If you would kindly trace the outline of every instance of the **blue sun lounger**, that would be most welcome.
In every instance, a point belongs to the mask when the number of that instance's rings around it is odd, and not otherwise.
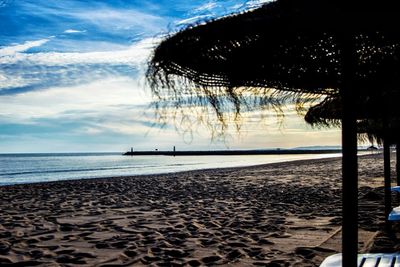
[[[393,186],[392,188],[391,186],[391,191],[395,192],[399,192],[400,194],[400,186]]]
[[[393,208],[388,217],[388,220],[391,221],[400,221],[400,206],[398,207]]]
[[[400,254],[358,254],[358,267],[400,267]],[[321,263],[320,267],[342,267],[342,254],[335,254],[328,257]]]
[[[400,221],[400,207],[396,207],[394,208],[393,208],[388,217],[388,220],[391,221]],[[392,192],[396,192],[400,193],[400,186],[394,186],[390,188]]]

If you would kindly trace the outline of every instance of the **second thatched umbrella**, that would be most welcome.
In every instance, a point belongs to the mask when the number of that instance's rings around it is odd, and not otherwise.
[[[399,155],[400,149],[399,145],[400,121],[400,110],[380,106],[383,104],[393,106],[396,104],[398,97],[392,96],[378,100],[364,99],[357,104],[358,109],[354,111],[357,118],[357,129],[360,139],[367,139],[372,142],[383,143],[384,149],[384,165],[385,197],[385,219],[388,227],[388,216],[391,210],[391,183],[390,160],[390,144],[397,144],[397,162],[399,162]],[[319,104],[314,106],[309,109],[305,116],[306,122],[316,127],[321,127],[340,126],[342,117],[342,105],[340,96],[332,98],[327,98]],[[399,170],[396,165],[398,178],[399,176]]]
[[[343,266],[355,266],[357,250],[357,156],[356,117],[352,111],[356,106],[358,96],[373,97],[377,88],[390,89],[400,82],[400,48],[400,30],[397,26],[400,19],[400,15],[395,7],[382,2],[377,5],[358,5],[356,9],[340,1],[302,0],[278,0],[249,12],[230,16],[181,31],[163,41],[156,49],[149,65],[148,78],[154,93],[161,101],[168,101],[172,98],[180,103],[179,99],[190,99],[189,103],[196,105],[206,99],[217,113],[221,113],[231,106],[235,112],[240,112],[241,105],[246,101],[246,91],[262,100],[256,103],[270,104],[272,99],[296,96],[290,99],[299,103],[311,95],[340,95],[343,100],[342,136],[343,160]]]

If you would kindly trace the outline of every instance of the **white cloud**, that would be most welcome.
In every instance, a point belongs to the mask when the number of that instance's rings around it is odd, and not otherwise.
[[[219,14],[223,8],[223,4],[219,3],[216,1],[210,1],[193,9],[188,12],[188,18],[182,19],[175,22],[175,25],[179,26],[184,25],[189,25],[197,23],[213,18],[220,16],[222,15],[220,14]],[[226,10],[222,10],[222,14],[226,14]]]
[[[30,41],[26,41],[26,42],[22,44],[18,44],[10,46],[5,46],[7,47],[0,48],[0,59],[3,57],[12,56],[18,53],[20,53],[29,50],[29,49],[34,47],[38,47],[48,42],[51,39],[40,39],[42,40]]]
[[[193,133],[193,140],[191,135],[178,135],[171,126],[164,130],[152,129],[149,124],[154,120],[151,110],[145,110],[151,99],[145,90],[139,85],[139,81],[128,77],[113,77],[78,86],[49,88],[49,90],[33,91],[16,95],[0,96],[0,123],[10,123],[37,124],[43,121],[56,122],[74,122],[77,126],[70,134],[93,136],[107,135],[114,133],[129,136],[144,136],[149,133],[145,139],[160,146],[161,142],[180,144],[183,138],[187,141],[197,143],[204,147],[210,142],[210,134],[205,128],[194,126]],[[303,119],[297,115],[291,114],[285,118],[285,125],[281,130],[273,117],[269,118],[265,124],[259,121],[253,121],[244,125],[239,137],[233,129],[227,137],[230,146],[241,148],[284,147],[321,144],[334,145],[340,144],[340,133],[339,129],[313,130],[306,126]],[[148,117],[143,114],[148,111]]]
[[[103,133],[104,132],[100,129],[95,127],[83,127],[82,129],[78,130],[78,133],[81,133],[89,135],[95,135]]]
[[[187,25],[196,23],[202,20],[212,17],[212,15],[198,15],[193,17],[181,20],[177,22],[176,23],[177,26],[183,25]]]
[[[55,65],[82,64],[120,64],[133,65],[142,64],[149,56],[153,47],[154,47],[157,40],[154,38],[147,38],[132,45],[123,50],[95,52],[84,52],[80,53],[76,52],[70,53],[50,52],[30,53],[20,53],[33,46],[31,41],[29,48],[25,42],[22,49],[18,46],[7,47],[0,50],[0,64],[15,64],[19,63],[24,64],[47,65],[53,66]],[[44,43],[44,40],[34,42],[36,47]]]
[[[129,46],[120,46],[108,51],[94,52],[65,52],[67,53],[56,52],[23,53],[23,49],[14,49],[14,46],[3,49],[8,53],[0,54],[0,69],[5,65],[12,65],[13,70],[4,67],[4,71],[0,70],[0,90],[18,88],[22,88],[22,90],[30,90],[45,89],[57,86],[81,84],[104,78],[111,76],[119,76],[123,75],[136,76],[144,71],[145,65],[157,40],[150,37]],[[34,42],[38,45],[44,42]]]
[[[253,1],[248,1],[246,4],[247,7],[250,8],[256,8],[266,3],[272,2],[276,0],[251,0]]]
[[[195,9],[194,8],[194,12],[200,12],[209,11],[217,7],[217,3],[213,2],[209,2],[205,4]]]
[[[88,116],[96,117],[99,114],[109,113],[117,116],[122,116],[119,112],[124,109],[130,111],[126,106],[142,105],[146,105],[150,100],[136,80],[125,77],[115,77],[84,84],[79,86],[51,88],[47,90],[33,91],[16,95],[8,95],[0,96],[0,117],[4,120],[12,122],[29,122],[37,119],[50,118],[66,118],[71,119],[78,118],[84,113]],[[79,113],[74,112],[78,109]]]
[[[0,72],[0,93],[3,88],[10,88],[28,86],[28,85],[39,81],[39,78],[32,77],[28,79],[29,78],[24,78],[18,74],[15,73],[11,76],[1,71]]]
[[[93,128],[98,131],[96,134],[103,132],[113,132],[121,134],[132,135],[139,135],[137,134],[144,136],[148,130],[148,127],[147,127],[140,125],[140,126],[133,120],[126,119],[125,121],[108,121],[104,123],[100,124],[97,125],[97,128]]]
[[[151,13],[151,10],[146,10],[147,3],[141,3],[140,7],[127,4],[122,7],[115,7],[115,3],[111,1],[47,1],[46,4],[39,4],[34,1],[20,1],[19,5],[23,7],[23,10],[31,15],[59,23],[65,20],[67,24],[72,21],[81,25],[85,25],[91,28],[94,26],[103,31],[108,32],[114,30],[134,29],[153,34],[159,32],[161,28],[168,24],[167,18]]]
[[[85,33],[86,31],[87,30],[82,30],[68,29],[69,30],[65,30],[64,33]]]
[[[125,10],[112,8],[106,7],[108,8],[99,8],[88,10],[77,10],[76,12],[65,14],[68,16],[79,19],[81,21],[95,25],[100,28],[105,29],[114,29],[121,30],[134,29],[136,28],[141,30],[144,32],[159,32],[162,26],[166,24],[166,20],[161,17],[147,13],[141,12],[137,10],[133,9],[127,9]]]

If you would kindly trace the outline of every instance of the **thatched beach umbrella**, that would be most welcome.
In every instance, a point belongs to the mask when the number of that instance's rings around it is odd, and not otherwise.
[[[209,102],[218,114],[222,113],[230,103],[236,112],[240,112],[241,104],[246,102],[246,91],[262,100],[256,103],[269,104],[276,98],[270,96],[288,97],[296,96],[295,101],[302,101],[311,95],[340,95],[343,100],[342,137],[343,157],[343,255],[344,266],[356,265],[357,243],[357,154],[356,118],[352,112],[358,96],[373,96],[377,88],[388,90],[400,82],[399,51],[400,37],[398,25],[400,17],[394,6],[381,2],[377,5],[359,5],[356,10],[346,3],[339,1],[301,0],[278,0],[251,11],[227,17],[197,26],[190,27],[167,38],[156,48],[148,69],[148,79],[155,95],[162,101],[168,102],[171,98],[180,105],[182,100],[187,104],[203,104],[204,99]]]
[[[335,1],[301,0],[281,0],[267,4],[256,10],[227,17],[207,23],[188,28],[167,38],[156,48],[149,66],[148,75],[151,84],[158,94],[163,92],[159,88],[165,85],[172,89],[177,76],[193,83],[198,86],[211,88],[220,87],[226,88],[249,87],[272,88],[286,92],[312,93],[329,95],[337,92],[342,83],[342,66],[345,37],[351,39],[350,45],[356,55],[357,72],[354,77],[358,85],[370,88],[372,84],[381,84],[384,77],[393,84],[393,79],[399,80],[398,76],[394,75],[393,70],[398,74],[399,61],[393,58],[393,53],[398,53],[399,31],[394,23],[400,20],[395,13],[389,15],[384,12],[379,12],[379,7],[373,6],[373,13],[370,9],[355,11],[349,14],[351,23],[343,19],[346,10]],[[382,61],[386,62],[384,66],[378,66]],[[392,72],[386,72],[390,65]]]
[[[383,144],[384,150],[384,165],[385,187],[385,215],[387,216],[391,209],[390,205],[391,197],[391,190],[390,151],[390,145],[396,144],[396,162],[395,166],[396,170],[396,182],[397,186],[400,186],[400,117],[396,117],[395,119],[390,119],[385,121],[371,120],[365,120],[358,122],[358,130],[363,136],[371,141],[375,141],[378,143]]]
[[[367,139],[373,143],[375,141],[379,144],[383,143],[383,139],[386,139],[389,144],[396,144],[399,138],[400,128],[400,110],[397,106],[397,103],[400,96],[396,95],[380,96],[375,94],[375,97],[362,98],[362,97],[357,98],[357,102],[354,106],[358,108],[353,110],[353,112],[357,120],[357,131],[361,140]],[[343,104],[340,96],[337,97],[328,97],[316,105],[309,108],[304,118],[307,123],[314,127],[340,127],[343,115],[342,108]]]
[[[362,101],[360,98],[357,104],[358,109],[354,111],[357,119],[357,130],[360,140],[369,139],[372,143],[375,141],[384,146],[384,158],[385,204],[385,220],[388,224],[388,216],[391,211],[391,184],[390,161],[390,144],[399,144],[400,122],[400,110],[392,107],[396,104],[398,97],[392,96],[385,99],[374,99],[374,102],[369,98]],[[324,127],[339,126],[343,116],[342,111],[342,105],[340,96],[333,98],[327,98],[323,101],[309,109],[305,116],[305,121],[315,127]],[[396,157],[398,163],[399,159],[400,146],[397,145],[397,153]],[[389,105],[389,108],[382,106],[383,105]],[[399,175],[399,169],[397,169],[397,175]]]

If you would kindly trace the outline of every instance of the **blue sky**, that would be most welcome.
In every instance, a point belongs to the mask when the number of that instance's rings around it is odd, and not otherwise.
[[[263,1],[228,0],[224,1],[186,1],[182,0],[164,1],[120,1],[67,0],[63,1],[39,0],[0,0],[0,152],[52,152],[93,151],[124,151],[132,146],[137,149],[170,149],[174,144],[179,149],[198,149],[245,148],[291,147],[313,145],[340,145],[340,137],[338,129],[312,130],[289,106],[283,126],[278,126],[273,115],[264,123],[249,119],[239,136],[234,132],[227,135],[225,141],[210,140],[210,133],[200,127],[190,134],[176,131],[172,122],[163,129],[155,128],[152,110],[148,108],[152,98],[143,78],[146,64],[152,50],[165,34],[176,31],[189,24],[257,6]]]

